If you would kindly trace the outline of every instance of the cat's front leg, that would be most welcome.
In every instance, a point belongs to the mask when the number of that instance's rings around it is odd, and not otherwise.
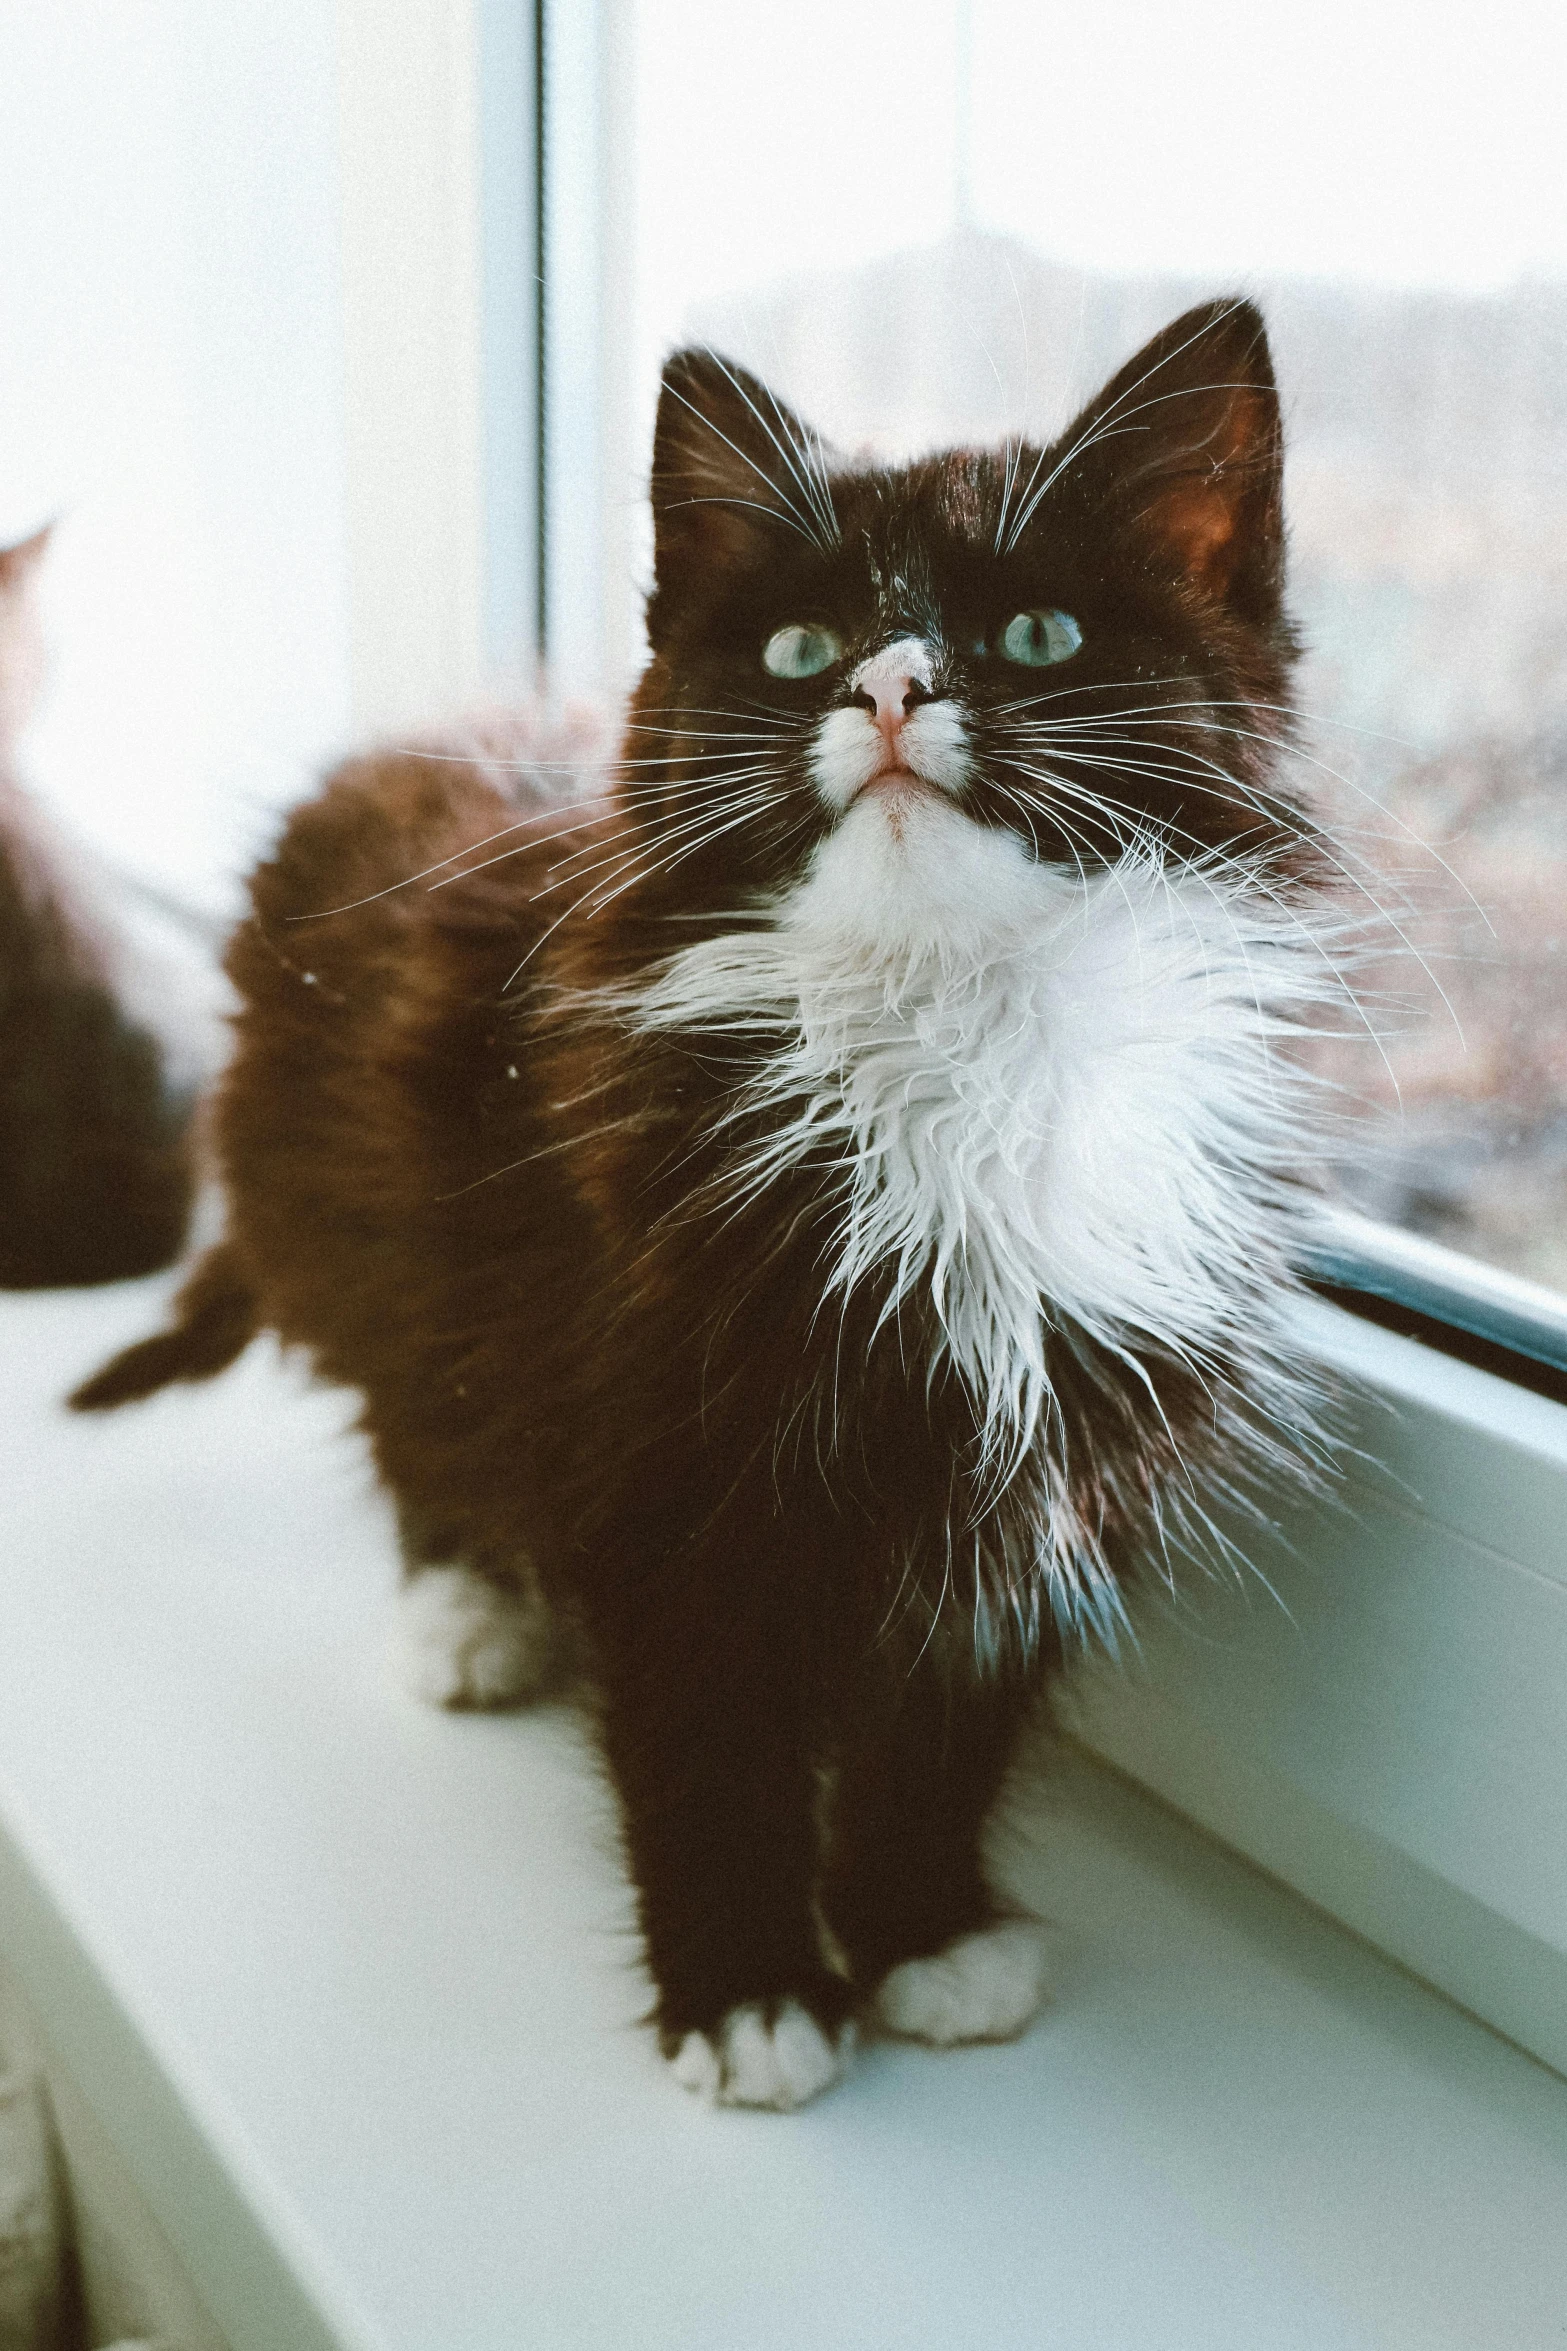
[[[397,1504],[404,1571],[393,1625],[392,1654],[395,1677],[411,1695],[453,1709],[494,1709],[519,1705],[542,1694],[557,1676],[561,1661],[561,1635],[526,1553],[518,1549],[502,1564],[483,1569],[465,1555],[465,1532],[402,1497]]]
[[[876,2024],[887,2033],[943,2045],[1015,2038],[1036,2015],[1047,1990],[1046,1947],[1038,1922],[1007,1913],[993,1895],[984,1867],[983,1838],[1011,1762],[1028,1696],[1024,1685],[984,1679],[949,1654],[907,1665],[884,1655],[872,1658],[850,1705],[851,1727],[840,1772],[824,1908]]]
[[[457,1710],[489,1710],[518,1706],[542,1694],[556,1671],[557,1637],[548,1609],[531,1578],[521,1573],[505,1581],[485,1575],[459,1559],[418,1565],[407,1572],[398,1595],[392,1633],[392,1660],[395,1677],[408,1693],[431,1704]]]
[[[746,1563],[729,1553],[706,1579],[685,1560],[644,1609],[617,1607],[607,1641],[598,1627],[603,1741],[621,1799],[626,1846],[656,1998],[653,2020],[677,2081],[718,2103],[788,2110],[814,2097],[837,2077],[848,2054],[850,1989],[823,1964],[815,1904],[819,1852],[806,1674],[797,1631],[784,1613],[758,1604]]]

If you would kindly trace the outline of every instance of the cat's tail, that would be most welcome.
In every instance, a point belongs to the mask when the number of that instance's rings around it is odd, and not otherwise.
[[[71,1409],[85,1413],[106,1410],[150,1395],[173,1382],[206,1380],[224,1369],[236,1359],[260,1326],[259,1301],[252,1281],[233,1245],[223,1240],[201,1257],[176,1298],[172,1326],[124,1349],[78,1387],[68,1399]]]

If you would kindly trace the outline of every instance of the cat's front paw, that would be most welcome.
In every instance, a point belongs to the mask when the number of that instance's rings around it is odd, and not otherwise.
[[[547,1605],[538,1593],[505,1589],[462,1565],[423,1567],[412,1573],[399,1592],[394,1637],[394,1665],[401,1686],[426,1702],[452,1708],[494,1708],[515,1705],[536,1694],[550,1675],[554,1651],[553,1629]]]
[[[1009,1919],[961,1937],[934,1956],[906,1961],[891,1970],[879,1987],[874,2004],[875,2021],[888,2033],[945,2047],[965,2042],[1009,2040],[1022,2033],[1040,2008],[1048,1989],[1048,1960],[1040,1929],[1030,1922]]]
[[[749,2003],[729,2011],[714,2033],[688,2031],[668,2053],[673,2076],[684,2088],[714,2104],[791,2111],[817,2096],[841,2075],[853,2047],[853,2025],[841,2025],[833,2039],[799,2001],[786,2000],[776,2004]]]

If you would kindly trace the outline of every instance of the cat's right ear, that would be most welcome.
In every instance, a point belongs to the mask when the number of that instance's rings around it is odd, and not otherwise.
[[[655,431],[651,494],[655,531],[655,577],[659,593],[678,593],[734,566],[759,560],[782,539],[804,540],[829,553],[838,539],[823,444],[786,405],[747,371],[707,350],[693,348],[674,353],[664,368]]]

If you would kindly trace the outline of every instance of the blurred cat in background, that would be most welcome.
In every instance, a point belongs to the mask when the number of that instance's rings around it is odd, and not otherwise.
[[[16,748],[38,700],[46,664],[36,580],[51,535],[47,528],[0,552],[0,1287],[17,1289],[106,1282],[153,1271],[178,1255],[194,1190],[189,1135],[191,1090],[171,1075],[165,1045],[124,1001],[133,957],[84,855],[65,842],[20,779]]]

